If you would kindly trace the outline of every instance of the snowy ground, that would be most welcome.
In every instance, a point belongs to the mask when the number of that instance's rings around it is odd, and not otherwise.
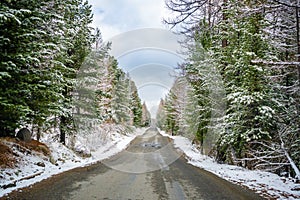
[[[175,147],[183,151],[187,158],[189,163],[197,167],[204,169],[213,173],[217,175],[222,178],[234,183],[247,187],[255,191],[265,197],[269,199],[300,199],[300,184],[296,184],[294,179],[288,178],[284,178],[272,173],[255,170],[255,171],[248,170],[244,168],[236,166],[224,164],[219,164],[209,157],[201,154],[196,147],[192,145],[191,141],[186,138],[179,136],[171,136],[161,131],[161,135],[167,136],[173,139]]]
[[[93,156],[86,158],[82,158],[66,147],[58,142],[45,142],[52,152],[52,158],[55,162],[55,164],[51,163],[49,158],[39,153],[32,152],[28,153],[21,152],[14,150],[22,159],[16,168],[12,169],[0,169],[1,178],[0,179],[0,197],[1,197],[14,190],[29,186],[44,179],[46,179],[54,175],[77,167],[81,167],[89,165],[110,157],[118,153],[127,147],[129,144],[136,136],[144,133],[146,129],[142,128],[143,129],[138,129],[132,134],[123,135],[116,133],[111,133],[109,137],[105,139],[104,143],[100,144],[98,148],[94,151],[89,152]],[[87,141],[81,140],[78,144],[78,139],[75,147],[80,148],[88,152],[89,150],[84,143]]]
[[[55,161],[56,165],[52,164],[47,157],[40,154],[33,153],[26,155],[19,155],[23,157],[23,161],[19,164],[18,168],[12,169],[0,170],[1,173],[0,186],[8,186],[12,184],[15,186],[6,188],[7,189],[0,188],[0,197],[16,189],[28,186],[59,173],[78,167],[83,167],[110,157],[125,149],[136,136],[144,133],[146,129],[138,129],[132,134],[126,136],[115,133],[111,133],[106,140],[106,142],[98,146],[95,151],[91,151],[92,156],[88,158],[84,158],[77,156],[74,152],[57,142],[53,142],[47,143],[52,152],[52,156]],[[251,171],[240,167],[217,163],[211,158],[200,154],[196,147],[191,144],[191,141],[186,138],[179,136],[171,136],[161,131],[162,135],[167,136],[173,139],[175,147],[184,152],[190,164],[204,169],[232,182],[252,189],[270,199],[300,199],[300,184],[296,184],[293,179],[276,176],[278,175],[261,171]],[[75,146],[84,150],[87,143],[91,144],[91,141],[83,141],[81,138],[81,142],[77,143]]]

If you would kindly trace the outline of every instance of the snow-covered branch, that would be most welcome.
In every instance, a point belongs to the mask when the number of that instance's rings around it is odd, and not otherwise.
[[[251,60],[251,64],[256,64],[271,65],[281,65],[292,66],[296,66],[300,65],[300,62],[293,62],[295,61],[286,62],[280,61],[276,62],[272,61],[258,60]]]

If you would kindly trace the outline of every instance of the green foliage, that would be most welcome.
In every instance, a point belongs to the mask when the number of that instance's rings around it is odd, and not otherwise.
[[[112,115],[114,123],[120,124],[129,125],[130,121],[130,111],[131,113],[130,106],[130,90],[129,92],[130,86],[130,81],[129,79],[124,72],[120,69],[117,70],[116,79],[116,86],[114,92],[112,104],[113,115]]]
[[[184,117],[189,131],[194,133],[196,139],[200,140],[200,145],[205,147],[205,143],[209,142],[214,148],[213,154],[218,161],[241,165],[249,168],[266,169],[273,172],[300,176],[298,172],[300,145],[299,141],[300,133],[299,125],[300,101],[299,91],[300,69],[298,64],[300,48],[299,44],[299,12],[300,8],[291,2],[269,1],[227,0],[216,6],[208,1],[199,6],[197,1],[181,1],[180,6],[176,0],[169,0],[166,5],[178,16],[165,22],[172,25],[182,25],[181,33],[187,34],[188,53],[189,57],[186,63],[182,65],[182,72],[191,86],[188,90],[188,99],[185,109]],[[171,91],[158,115],[161,119],[168,120],[173,127],[180,126],[179,120],[175,120],[174,95]],[[286,167],[288,162],[293,169],[293,174]],[[197,16],[192,8],[197,8]],[[167,128],[164,122],[161,127]],[[220,75],[214,76],[213,72]]]
[[[143,110],[140,98],[139,98],[137,89],[135,84],[132,80],[130,83],[131,87],[131,97],[130,106],[131,112],[133,116],[133,125],[137,127],[142,126],[142,120]]]
[[[174,101],[175,96],[174,94],[170,94],[165,100],[166,112],[166,121],[165,130],[173,135],[177,135],[179,129],[176,112]]]
[[[47,52],[53,52],[53,49],[59,49],[58,45],[49,40],[49,33],[45,30],[46,24],[46,20],[52,17],[52,10],[46,11],[40,8],[45,6],[48,1],[36,1],[32,2],[24,1],[5,1],[1,3],[1,18],[0,23],[1,47],[0,60],[1,58],[1,72],[6,76],[1,76],[1,125],[1,135],[14,134],[14,130],[22,124],[30,122],[32,119],[35,123],[40,124],[44,122],[46,117],[53,111],[53,102],[57,102],[60,90],[51,84],[55,80],[53,74],[49,74],[52,70]]]
[[[113,123],[126,125],[128,131],[130,125],[141,126],[142,106],[135,85],[130,79],[118,66],[116,59],[109,55],[110,44],[103,43],[99,28],[93,36],[90,25],[92,21],[92,9],[86,0],[59,0],[55,1],[49,0],[34,1],[20,0],[5,0],[0,3],[0,44],[1,48],[0,59],[0,136],[14,135],[17,128],[29,125],[37,129],[39,135],[42,129],[47,129],[51,126],[60,127],[60,142],[65,143],[66,134],[85,133],[89,131],[92,125],[100,126],[101,123]],[[96,46],[95,52],[90,50],[95,42]]]
[[[184,112],[186,97],[186,88],[187,86],[184,77],[178,77],[170,90],[164,101],[161,101],[161,103],[157,116],[160,120],[159,124],[164,130],[169,132],[173,135],[181,134],[183,133],[185,128],[183,123],[184,123],[182,115]]]
[[[160,104],[159,104],[156,116],[156,126],[161,129],[164,130],[165,130],[166,118],[165,104],[164,99],[161,99],[160,102]]]
[[[264,27],[264,20],[261,13],[248,14],[243,17],[239,16],[239,9],[236,10],[232,10],[228,17],[226,29],[229,33],[227,38],[228,44],[225,49],[221,48],[220,50],[216,49],[218,56],[222,55],[218,62],[223,74],[227,96],[227,114],[225,120],[225,131],[221,136],[219,145],[222,146],[232,147],[236,157],[240,158],[244,157],[248,147],[249,142],[256,140],[267,140],[272,138],[273,132],[275,127],[273,115],[275,110],[272,107],[272,97],[269,92],[269,88],[267,87],[268,81],[266,77],[269,72],[261,66],[251,63],[251,60],[268,59],[267,55],[268,45],[261,34]]]
[[[147,127],[151,125],[151,114],[148,109],[145,102],[144,102],[142,106],[141,126],[143,127]]]
[[[42,1],[7,1],[1,2],[0,28],[1,48],[0,58],[1,60],[1,127],[1,135],[14,134],[14,130],[22,125],[31,124],[41,127],[46,121],[49,116],[58,115],[69,116],[70,101],[71,97],[70,93],[72,89],[76,71],[80,66],[84,58],[89,52],[90,46],[93,41],[89,26],[91,19],[91,8],[86,2],[78,1],[58,1],[54,2],[46,0]]]

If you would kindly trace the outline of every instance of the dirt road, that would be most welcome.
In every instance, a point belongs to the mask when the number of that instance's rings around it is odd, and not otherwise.
[[[54,177],[36,184],[28,188],[22,189],[22,193],[17,191],[1,199],[44,200],[48,199],[83,200],[95,199],[116,200],[154,200],[167,199],[174,200],[193,199],[197,200],[204,199],[210,199],[214,200],[219,199],[250,199],[252,200],[262,198],[251,191],[230,183],[208,172],[189,165],[184,158],[173,146],[169,138],[161,136],[155,129],[149,129],[144,135],[137,137],[125,151],[109,159],[97,164],[87,167],[75,169],[58,175]]]

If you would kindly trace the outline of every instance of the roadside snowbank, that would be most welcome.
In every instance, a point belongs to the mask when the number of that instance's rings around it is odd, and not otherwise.
[[[175,147],[183,151],[187,158],[189,163],[197,167],[204,169],[213,173],[220,177],[229,181],[246,187],[269,199],[300,199],[300,184],[296,184],[293,179],[289,178],[281,177],[273,173],[266,172],[257,170],[249,170],[241,167],[230,165],[224,164],[220,164],[216,162],[211,158],[207,156],[201,154],[197,148],[193,146],[191,141],[185,137],[179,136],[171,136],[163,131],[160,131],[161,134],[170,138],[174,140]]]
[[[123,135],[116,133],[112,133],[108,139],[94,151],[90,151],[92,157],[84,158],[77,155],[71,150],[58,142],[49,141],[44,143],[50,148],[52,158],[55,162],[55,164],[51,163],[49,158],[39,153],[32,152],[28,153],[14,150],[21,159],[17,166],[13,169],[0,169],[1,178],[0,179],[0,197],[1,197],[17,189],[29,186],[37,182],[39,182],[52,176],[74,168],[86,166],[108,158],[118,153],[126,148],[135,137],[144,133],[146,128],[135,129],[135,132],[131,134]],[[84,148],[84,150],[88,149],[82,140],[78,139],[76,142],[78,147]],[[6,145],[12,145],[11,143]]]

